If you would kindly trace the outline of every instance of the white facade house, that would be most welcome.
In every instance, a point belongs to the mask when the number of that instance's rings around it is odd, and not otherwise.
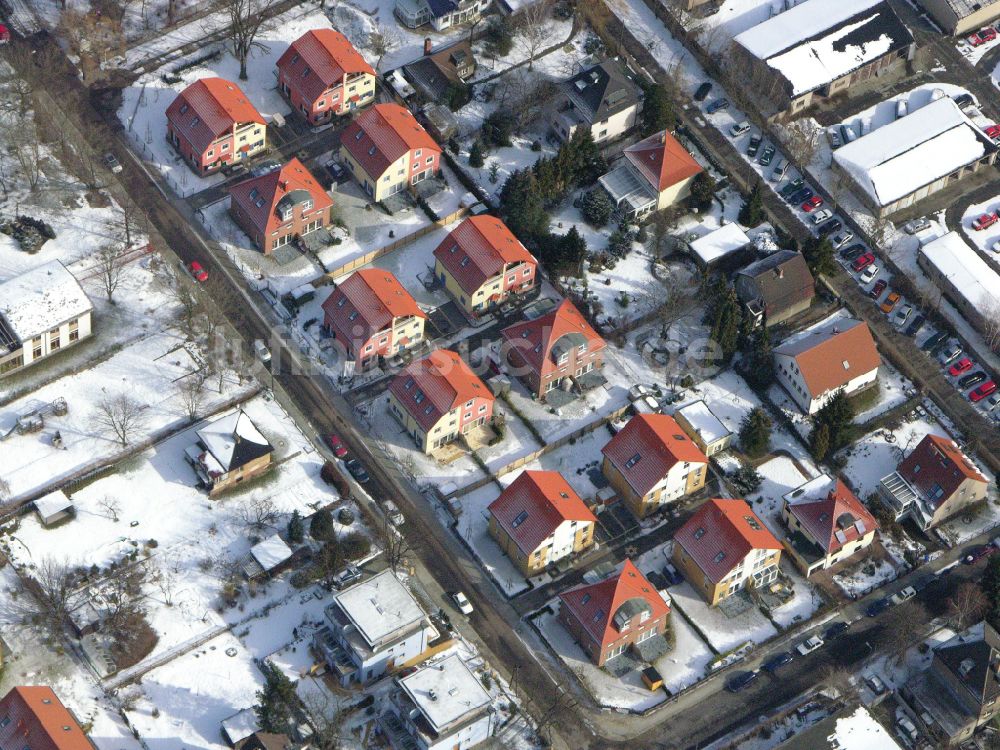
[[[468,750],[489,739],[494,733],[496,721],[489,694],[457,653],[437,661],[398,681],[400,690],[394,695],[391,713],[382,716],[382,723],[391,739],[400,738],[392,744],[396,747],[416,746],[420,750]]]
[[[76,278],[58,261],[52,261],[0,284],[0,376],[21,369],[86,338],[91,335],[92,304]]]
[[[579,73],[561,84],[556,100],[552,126],[557,136],[563,140],[570,140],[579,128],[589,129],[595,143],[603,143],[618,138],[635,125],[642,108],[642,91],[633,79],[631,71],[615,60],[609,59]]]
[[[776,378],[799,408],[807,414],[816,414],[839,390],[850,396],[875,383],[881,361],[869,329],[865,323],[836,315],[795,334],[773,350]]]
[[[345,687],[353,682],[366,684],[379,678],[387,672],[411,661],[424,652],[437,633],[424,612],[408,590],[390,570],[386,570],[335,595],[333,603],[326,608],[327,627],[320,630],[314,638],[314,646]]]
[[[429,23],[436,31],[443,31],[458,25],[478,20],[491,4],[491,0],[396,0],[394,12],[398,20],[406,27],[413,29]]]

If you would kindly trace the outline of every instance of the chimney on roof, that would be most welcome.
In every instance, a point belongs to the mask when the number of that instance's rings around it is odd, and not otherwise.
[[[430,37],[425,37],[424,41],[423,54],[426,56],[431,54],[432,48],[432,43]]]
[[[775,270],[775,274],[778,279],[783,279],[784,277],[784,271],[783,267],[778,266]]]

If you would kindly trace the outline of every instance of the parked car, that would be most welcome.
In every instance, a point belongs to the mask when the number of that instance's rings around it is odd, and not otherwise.
[[[678,585],[683,582],[683,578],[676,568],[672,563],[667,563],[663,569],[663,575],[669,585]]]
[[[909,304],[906,304],[896,312],[893,320],[894,324],[901,327],[906,324],[906,323],[913,311],[913,306]]]
[[[974,547],[962,558],[962,562],[969,565],[974,564],[980,560],[988,557],[997,551],[997,547],[991,544],[985,544]]]
[[[334,183],[339,183],[346,174],[346,171],[343,165],[336,161],[330,161],[325,164],[325,169]]]
[[[199,282],[204,284],[208,279],[208,273],[198,261],[192,261],[189,265],[189,271],[192,277]]]
[[[852,261],[859,257],[866,252],[866,246],[860,243],[857,243],[842,250],[840,254],[842,259],[846,261]]]
[[[938,359],[941,365],[948,365],[962,354],[964,348],[959,344],[953,343],[942,350],[938,356]]]
[[[463,614],[470,615],[473,613],[474,609],[464,593],[461,591],[450,592],[449,595],[457,609]]]
[[[332,580],[333,586],[339,590],[347,587],[361,580],[362,576],[362,572],[358,567],[349,564],[342,570],[334,576]]]
[[[902,296],[897,292],[894,291],[889,294],[881,305],[881,311],[887,314],[892,312]]]
[[[759,673],[755,671],[745,671],[735,675],[727,680],[726,685],[726,689],[730,692],[736,693],[746,688],[754,682],[758,677]]]
[[[777,670],[791,662],[794,657],[792,653],[786,651],[774,655],[763,664],[763,669],[772,674],[776,674]]]
[[[982,370],[969,374],[963,377],[958,380],[958,386],[963,389],[970,388],[984,382],[988,379],[988,375]]]
[[[705,110],[707,114],[712,114],[718,111],[728,108],[730,103],[725,97],[714,101],[707,105]]]
[[[768,144],[763,149],[758,161],[763,166],[769,166],[775,154],[775,149],[773,145]]]
[[[358,483],[363,484],[367,483],[370,479],[370,476],[364,466],[356,459],[351,459],[345,463],[347,469]]]
[[[649,386],[642,384],[635,384],[630,387],[628,393],[630,401],[633,401],[643,397],[652,395],[653,391]]]
[[[888,282],[883,279],[879,279],[874,285],[872,289],[869,293],[869,295],[872,299],[877,301],[888,286]]]
[[[269,173],[281,168],[281,162],[273,160],[269,160],[260,163],[250,169],[250,175],[253,177],[261,176]]]
[[[969,397],[970,401],[977,403],[988,396],[995,392],[997,388],[996,384],[993,380],[988,380],[969,393]]]
[[[382,503],[382,507],[386,517],[393,526],[402,526],[405,522],[405,518],[397,506],[391,501],[387,500]]]
[[[837,621],[828,626],[824,634],[824,638],[827,640],[832,640],[850,628],[849,623],[842,621]]]
[[[772,170],[770,178],[773,182],[779,182],[784,178],[789,166],[789,162],[783,158],[779,158]]]
[[[949,375],[956,377],[971,370],[974,366],[972,360],[967,357],[963,357],[953,364],[951,366],[948,371]]]
[[[253,343],[254,352],[260,362],[266,365],[271,361],[271,353],[263,340],[259,339],[255,339]]]
[[[991,250],[996,254],[1000,254],[1000,240],[993,242],[991,246]]]
[[[806,655],[818,649],[824,645],[824,640],[817,635],[813,635],[798,645],[795,649],[802,655]]]
[[[916,590],[911,586],[907,586],[889,597],[889,603],[892,605],[898,605],[916,596]]]
[[[975,32],[966,37],[966,41],[973,47],[977,47],[985,43],[985,40],[980,37],[978,32]]]
[[[946,331],[938,331],[930,336],[921,347],[922,350],[931,352],[946,341],[949,335]]]
[[[862,271],[859,277],[859,281],[863,284],[867,284],[873,282],[880,271],[879,265],[873,264]]]
[[[813,191],[807,187],[803,187],[793,193],[786,199],[788,203],[792,204],[801,203],[814,195]]]
[[[875,262],[875,255],[869,252],[870,253],[865,253],[854,260],[852,264],[852,270],[856,272],[860,272]]]
[[[697,89],[693,97],[695,101],[699,102],[704,101],[711,90],[713,86],[713,82],[703,82]]]
[[[755,157],[763,139],[757,135],[752,135],[747,146],[746,154],[751,158]]]
[[[803,211],[808,213],[823,205],[824,202],[821,196],[813,195],[802,203],[800,207]]]
[[[326,441],[331,450],[337,458],[343,458],[349,453],[341,438],[337,434],[331,433],[326,436]]]
[[[886,687],[883,681],[876,675],[872,675],[864,680],[873,693],[880,696],[886,692]]]
[[[968,93],[963,93],[955,96],[953,98],[956,104],[960,109],[963,108],[976,105],[976,101],[972,95]]]
[[[919,312],[916,317],[910,323],[904,332],[907,337],[915,337],[925,324],[926,320],[926,316]]]
[[[988,397],[986,404],[987,410],[992,411],[996,409],[1000,404],[1000,393],[994,393]]]
[[[903,227],[906,234],[915,235],[931,227],[931,221],[926,218],[920,218],[909,221]]]
[[[108,170],[115,174],[121,173],[123,169],[122,165],[114,154],[109,152],[104,155],[103,162]]]
[[[997,31],[993,27],[987,26],[977,32],[982,43],[987,43],[996,40],[997,36]]]
[[[795,193],[804,187],[804,180],[800,176],[792,180],[779,190],[779,194],[783,198],[787,200]]]
[[[837,233],[831,239],[831,243],[834,248],[838,249],[844,246],[849,242],[854,239],[854,233],[848,229]]]
[[[994,225],[999,220],[996,213],[991,212],[989,213],[984,213],[972,221],[972,228],[977,231],[981,231]]]
[[[890,602],[888,597],[882,597],[869,604],[865,611],[866,616],[871,617],[876,617],[889,607]]]
[[[751,128],[750,123],[744,120],[744,121],[734,124],[730,129],[730,135],[735,138],[743,135],[749,132]]]
[[[833,212],[827,208],[821,208],[813,213],[810,217],[813,225],[818,225],[827,220],[833,218]]]
[[[819,236],[824,237],[830,236],[832,234],[839,231],[843,225],[839,219],[834,218],[829,220],[818,227],[817,230]]]
[[[984,131],[988,137],[995,141],[1000,139],[1000,125],[993,124],[986,127]]]

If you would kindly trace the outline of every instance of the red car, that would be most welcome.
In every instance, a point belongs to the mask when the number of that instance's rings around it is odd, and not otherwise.
[[[851,268],[856,272],[862,271],[870,265],[875,262],[875,256],[871,253],[865,253],[854,261]]]
[[[996,213],[991,212],[989,213],[985,213],[976,218],[972,223],[972,228],[978,231],[983,230],[995,224],[998,220]]]
[[[803,211],[807,213],[811,212],[815,209],[823,205],[823,200],[819,195],[814,195],[799,206]]]
[[[189,265],[189,269],[192,276],[199,282],[205,283],[208,278],[208,273],[198,261],[192,261]]]
[[[949,369],[949,374],[954,377],[966,372],[967,372],[973,368],[973,363],[970,358],[964,357],[954,364]]]
[[[994,124],[985,128],[984,131],[988,137],[989,137],[993,140],[1000,140],[1000,125]]]
[[[985,38],[981,37],[979,31],[968,36],[966,40],[971,46],[975,47],[979,46],[983,44],[987,41]]]
[[[977,402],[990,395],[997,390],[996,382],[989,380],[979,386],[969,393],[969,399],[973,402]]]
[[[869,294],[872,299],[877,301],[888,285],[887,281],[883,279],[878,279]]]
[[[326,438],[329,447],[337,458],[342,458],[347,455],[348,451],[346,447],[338,435],[331,433]]]
[[[977,35],[982,43],[991,42],[997,38],[997,32],[993,27],[987,26],[980,30]]]

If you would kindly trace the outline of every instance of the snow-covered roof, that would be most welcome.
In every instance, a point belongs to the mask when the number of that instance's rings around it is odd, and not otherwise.
[[[697,400],[676,410],[698,434],[705,444],[709,445],[730,435],[731,433],[712,411],[703,400]]]
[[[265,571],[269,571],[291,558],[293,551],[278,535],[275,534],[254,545],[249,552]]]
[[[0,284],[0,313],[13,333],[23,342],[76,318],[92,310],[92,304],[78,281],[57,259],[49,262]]]
[[[426,615],[408,590],[390,570],[386,570],[339,593],[334,598],[335,602],[356,627],[359,633],[370,646],[375,646],[388,636],[421,621]]]
[[[256,714],[253,708],[246,708],[228,717],[221,722],[222,729],[230,744],[233,745],[249,737],[260,729]]]
[[[735,36],[735,41],[756,57],[781,73],[791,85],[793,96],[818,88],[851,72],[893,50],[908,46],[914,39],[885,0],[807,0]]]
[[[398,681],[400,685],[436,732],[453,724],[490,703],[490,696],[457,654],[453,654]]]
[[[1000,310],[1000,277],[973,248],[968,245],[956,231],[952,231],[922,246],[919,251],[924,260],[932,265],[974,308],[984,311],[995,307]]]
[[[225,472],[244,465],[253,459],[273,451],[272,447],[245,413],[241,409],[216,420],[198,431],[199,439]]]
[[[976,128],[951,97],[942,97],[905,116],[845,145],[833,153],[835,162],[852,176],[861,188],[880,206],[886,206],[947,175],[983,157],[987,152],[988,139]]]
[[[863,706],[859,706],[853,713],[836,719],[834,726],[833,738],[830,746],[839,750],[900,750],[900,747],[885,728],[877,721],[871,715]]]
[[[34,505],[37,512],[43,519],[47,519],[59,513],[67,511],[73,507],[72,502],[68,496],[61,490],[56,490],[45,495],[35,500]]]
[[[737,223],[728,223],[689,243],[690,249],[706,266],[731,253],[736,252],[750,243],[750,239]]]

